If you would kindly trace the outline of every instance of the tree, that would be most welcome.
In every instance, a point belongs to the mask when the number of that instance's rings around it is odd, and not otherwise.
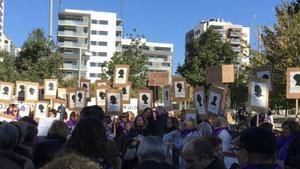
[[[24,43],[18,57],[17,57],[15,62],[16,68],[20,75],[20,80],[25,80],[38,82],[42,84],[44,79],[49,78],[57,78],[62,83],[62,72],[60,69],[62,66],[62,59],[58,53],[54,51],[52,45],[48,41],[44,34],[44,31],[41,29],[34,29],[30,34],[28,38]]]
[[[18,80],[19,80],[19,74],[16,69],[15,64],[15,60],[16,58],[7,52],[5,51],[1,51],[0,54],[0,81],[10,82],[14,82]]]
[[[147,83],[147,76],[148,68],[147,66],[148,62],[148,58],[142,52],[144,45],[141,41],[141,38],[137,37],[131,37],[132,42],[128,49],[129,50],[127,50],[121,54],[122,53],[115,53],[114,55],[109,62],[105,63],[106,64],[108,69],[106,73],[107,76],[110,77],[110,82],[112,82],[115,68],[115,65],[121,64],[125,64],[130,66],[129,71],[129,81],[133,83],[132,84],[133,89],[142,89],[146,87]]]
[[[214,29],[209,28],[208,30],[201,35],[199,39],[195,39],[186,44],[187,56],[190,60],[187,59],[183,66],[179,65],[176,73],[179,74],[187,79],[187,82],[194,86],[198,84],[205,84],[205,71],[206,67],[218,65],[223,64],[228,64],[235,63],[237,59],[237,55],[231,48],[230,44],[226,42],[222,42],[221,35],[213,30]]]
[[[263,55],[266,56],[262,59],[266,59],[266,64],[272,66],[273,80],[273,90],[272,94],[270,98],[270,104],[271,108],[279,110],[280,109],[291,109],[294,105],[294,101],[290,100],[286,100],[286,79],[286,71],[287,67],[295,67],[300,66],[300,7],[299,1],[297,2],[284,2],[276,7],[276,12],[277,22],[272,28],[264,27],[262,37],[264,48]]]

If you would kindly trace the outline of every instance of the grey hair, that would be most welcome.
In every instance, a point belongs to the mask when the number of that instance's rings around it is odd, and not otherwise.
[[[8,123],[5,123],[0,125],[0,149],[7,150],[7,151],[11,151],[17,144],[18,139],[19,135],[19,131],[18,131],[17,127],[12,124]]]
[[[161,139],[162,138],[160,138],[156,136],[146,136],[139,145],[138,147],[137,154],[140,158],[141,160],[152,159],[160,161],[165,161],[167,156],[167,148]]]
[[[198,128],[201,132],[202,136],[205,137],[211,136],[212,132],[212,127],[209,123],[205,122],[201,122],[198,127]]]

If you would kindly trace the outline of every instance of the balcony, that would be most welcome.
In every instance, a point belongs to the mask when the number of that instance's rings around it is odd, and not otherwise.
[[[116,36],[116,41],[122,41],[122,36]]]
[[[116,47],[115,50],[117,52],[122,52],[122,47]]]
[[[63,59],[70,60],[79,60],[80,56],[79,58],[79,53],[62,53],[60,54]],[[82,55],[82,60],[89,60],[90,56],[84,55]]]
[[[88,46],[88,44],[84,43],[73,42],[69,41],[65,41],[63,42],[58,42],[58,44],[56,44],[60,47],[73,48],[87,48]]]
[[[87,37],[88,35],[88,33],[81,32],[67,31],[58,31],[58,36],[76,36],[74,37],[82,36]]]
[[[77,26],[88,27],[89,24],[88,21],[80,21],[66,20],[59,20],[58,23],[58,25],[69,26]]]
[[[232,50],[235,52],[241,52],[241,48],[239,47],[232,47]]]
[[[230,32],[230,36],[233,37],[240,37],[241,35],[241,33],[239,32]]]
[[[78,67],[80,66],[67,63],[64,63],[63,66],[63,68],[61,69],[66,70],[77,70],[80,68]],[[87,71],[87,66],[83,64],[82,63],[81,70],[82,71]]]
[[[233,44],[240,44],[240,39],[230,39],[230,43]]]
[[[142,52],[146,55],[154,55],[167,56],[172,55],[172,52],[170,51],[156,50],[157,51],[149,50],[143,50]]]
[[[122,26],[116,26],[116,31],[122,31],[123,30]]]

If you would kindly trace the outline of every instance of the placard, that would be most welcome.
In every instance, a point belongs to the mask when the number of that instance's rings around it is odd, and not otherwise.
[[[171,102],[172,104],[171,99],[172,101],[171,96],[171,87],[170,85],[166,85],[165,87],[164,85],[163,92],[163,97],[162,95],[165,110],[171,110]]]
[[[202,86],[196,86],[194,92],[194,104],[198,114],[200,115],[202,114],[206,114],[206,103],[204,87]]]
[[[67,89],[65,88],[58,88],[57,97],[57,99],[63,100],[67,100]]]
[[[113,87],[121,87],[126,86],[128,82],[129,70],[129,65],[115,65],[114,77],[113,82]]]
[[[35,105],[35,109],[34,118],[38,118],[38,119],[42,118],[46,118],[48,115],[48,107],[49,103],[45,101],[37,101]]]
[[[207,112],[210,113],[217,115],[220,114],[221,110],[221,108],[223,97],[223,92],[224,94],[223,90],[217,87],[211,86],[209,90],[208,97],[207,108]]]
[[[194,120],[192,121],[196,122],[197,120],[197,115],[196,110],[191,109],[187,109],[186,111],[185,109],[185,116],[184,114],[185,120],[186,121]]]
[[[211,66],[206,68],[206,84],[215,84],[230,83],[234,82],[234,65],[232,64],[230,65],[225,65]]]
[[[138,111],[142,112],[147,108],[151,108],[153,103],[152,96],[152,90],[139,90],[138,93],[139,93],[138,96]]]
[[[130,103],[130,98],[131,88],[132,84],[130,83],[127,84],[127,85],[121,88],[122,94],[122,102],[123,104],[127,104]]]
[[[268,113],[269,107],[268,99],[269,99],[268,80],[261,78],[254,77],[250,77],[249,81],[248,96],[248,102],[250,110],[252,110],[258,112]]]
[[[300,97],[300,68],[298,67],[289,67],[291,68],[287,68],[286,81],[286,98],[291,99],[299,99]]]
[[[185,78],[181,77],[173,77],[173,89],[175,94],[174,95],[174,100],[177,101],[185,101],[186,99],[186,82]]]
[[[73,110],[75,109],[76,95],[76,89],[72,88],[67,88],[67,90],[68,96],[67,94],[68,98],[68,103],[67,101],[68,105],[68,109]]]
[[[96,104],[104,109],[105,109],[106,101],[106,91],[108,89],[104,86],[98,86],[96,89]]]
[[[16,81],[16,85],[15,94],[19,102],[20,101],[25,101],[26,91],[26,83],[28,82],[24,81]]]
[[[85,107],[86,105],[86,89],[82,88],[78,88],[77,90],[76,88],[75,97],[75,108],[81,109]]]
[[[96,85],[96,86],[101,87],[106,87],[108,90],[109,86],[108,88],[109,84],[109,81],[107,79],[103,79],[101,80],[97,80],[95,81]]]
[[[110,114],[111,115],[117,115],[122,112],[122,97],[121,90],[112,89],[108,89],[106,92],[107,95],[106,100],[106,112]]]
[[[26,92],[25,97],[26,95],[25,100],[28,101],[38,101],[39,99],[39,83],[27,82],[26,85]]]
[[[265,66],[265,67],[256,68],[254,69],[255,77],[262,78],[269,80],[268,84],[269,90],[270,91],[272,91],[272,72],[270,67]]]
[[[14,89],[14,85],[15,85],[14,83],[2,82],[0,82],[0,101],[3,102],[11,102]]]
[[[56,79],[44,79],[44,99],[56,99],[57,93],[58,84],[58,80]]]
[[[167,71],[163,71],[165,72],[149,72],[148,75],[148,86],[163,86],[168,85],[170,84],[169,79],[169,72]]]
[[[80,83],[80,88],[86,89],[85,90],[86,94],[86,98],[89,98],[90,96],[91,84],[90,80],[81,80]]]

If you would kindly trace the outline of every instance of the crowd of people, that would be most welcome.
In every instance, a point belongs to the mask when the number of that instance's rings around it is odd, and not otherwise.
[[[24,117],[12,122],[0,122],[0,169],[33,169],[37,168],[48,169],[148,169],[255,169],[278,169],[282,168],[295,169],[300,169],[300,124],[293,119],[286,119],[282,124],[282,130],[274,130],[272,124],[261,118],[246,119],[234,125],[229,125],[226,118],[222,116],[210,116],[206,119],[196,118],[186,118],[184,111],[180,112],[170,113],[162,107],[146,108],[144,112],[136,116],[132,112],[120,113],[118,117],[106,115],[102,108],[98,106],[87,106],[78,113],[73,112],[63,120],[55,120],[49,129],[47,136],[38,136],[38,123],[31,117]]]

